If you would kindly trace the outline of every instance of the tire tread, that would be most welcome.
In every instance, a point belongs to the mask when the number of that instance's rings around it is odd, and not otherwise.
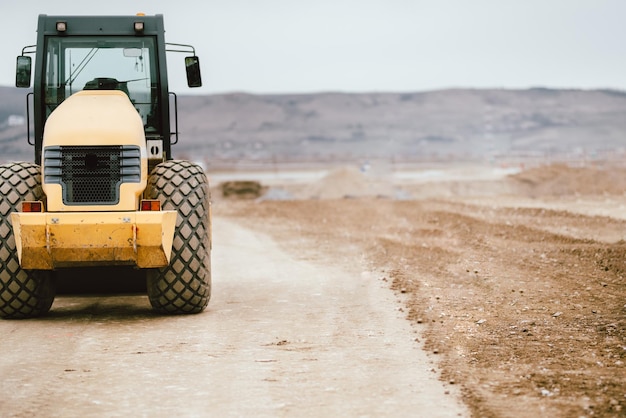
[[[45,196],[41,187],[41,171],[39,166],[33,163],[20,162],[0,165],[0,317],[8,319],[17,319],[37,317],[43,315],[48,312],[54,300],[55,292],[50,272],[44,271],[34,271],[22,269],[19,263],[11,221],[10,214],[18,209],[20,202],[24,200],[44,200]]]
[[[147,198],[159,199],[164,210],[176,210],[178,213],[170,263],[166,268],[149,270],[147,282],[148,295],[152,306],[158,312],[170,314],[198,313],[203,311],[208,304],[211,293],[211,276],[210,257],[211,237],[209,213],[210,197],[208,182],[203,170],[199,165],[187,161],[173,160],[158,164],[152,172],[147,189]]]

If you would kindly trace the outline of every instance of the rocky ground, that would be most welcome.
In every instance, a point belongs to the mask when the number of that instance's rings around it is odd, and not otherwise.
[[[355,169],[336,169],[316,181],[303,184],[275,184],[263,188],[262,197],[241,199],[223,198],[218,187],[214,190],[214,213],[271,235],[285,248],[302,256],[322,253],[335,263],[362,263],[397,292],[398,306],[414,326],[415,336],[436,359],[446,383],[460,386],[464,401],[476,417],[593,417],[609,417],[626,415],[626,241],[626,170],[620,167],[551,165],[529,169],[497,178],[463,175],[457,170],[426,170],[413,179],[369,176]]]

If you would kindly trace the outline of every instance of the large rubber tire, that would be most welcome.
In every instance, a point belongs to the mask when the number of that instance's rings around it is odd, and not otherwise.
[[[54,300],[55,292],[54,284],[50,271],[23,270],[20,266],[10,217],[10,213],[16,211],[23,200],[43,200],[44,196],[41,186],[41,171],[39,166],[32,163],[23,162],[21,163],[11,163],[0,165],[0,317],[10,319],[32,318],[43,315],[48,312]]]
[[[147,198],[160,200],[163,210],[174,210],[178,212],[170,262],[169,266],[159,269],[150,269],[147,274],[147,291],[152,307],[160,313],[173,314],[199,313],[205,309],[210,299],[211,291],[211,269],[210,260],[211,240],[210,195],[208,181],[201,166],[185,161],[173,160],[158,164],[152,172],[147,187]]]

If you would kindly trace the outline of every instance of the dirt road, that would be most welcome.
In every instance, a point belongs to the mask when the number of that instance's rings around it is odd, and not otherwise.
[[[45,417],[134,416],[167,417],[232,416],[390,416],[413,415],[426,410],[431,417],[470,416],[459,400],[457,386],[442,383],[431,359],[423,352],[388,285],[371,274],[359,260],[344,267],[333,263],[322,253],[301,257],[285,252],[268,236],[250,230],[218,215],[214,220],[214,278],[213,299],[207,312],[196,316],[163,317],[152,314],[145,296],[58,297],[49,316],[44,319],[0,322],[0,417]]]

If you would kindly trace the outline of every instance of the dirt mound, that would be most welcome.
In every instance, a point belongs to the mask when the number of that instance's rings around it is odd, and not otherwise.
[[[626,193],[626,169],[619,167],[573,167],[560,163],[532,168],[511,176],[510,179],[514,182],[521,193],[531,197],[546,196],[587,195],[604,195],[608,194],[619,195]]]
[[[324,199],[334,199],[368,197],[392,197],[394,194],[393,186],[386,180],[362,171],[355,167],[348,166],[336,169],[330,172],[316,183],[309,186],[303,191],[299,197],[303,198]]]

